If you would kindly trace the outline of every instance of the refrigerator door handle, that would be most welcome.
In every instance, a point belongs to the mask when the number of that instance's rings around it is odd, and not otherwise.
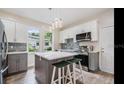
[[[4,61],[7,57],[8,49],[8,45],[7,38],[4,30],[3,38],[3,42],[4,46],[3,44],[4,47],[2,48],[5,48],[4,54],[5,52]],[[5,45],[6,42],[6,47]],[[4,39],[5,37],[5,41]]]
[[[0,71],[2,72],[0,73],[4,73],[8,68],[8,66],[6,67]]]
[[[5,52],[6,56],[5,54],[5,60],[7,58],[8,50],[8,43],[6,34],[5,33],[6,45],[6,54]]]

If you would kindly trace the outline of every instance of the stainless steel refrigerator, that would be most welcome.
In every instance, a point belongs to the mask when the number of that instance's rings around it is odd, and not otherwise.
[[[4,77],[3,77],[8,68],[7,61],[6,62],[8,48],[7,38],[5,32],[5,28],[1,20],[0,21],[0,84],[3,84],[4,82]]]

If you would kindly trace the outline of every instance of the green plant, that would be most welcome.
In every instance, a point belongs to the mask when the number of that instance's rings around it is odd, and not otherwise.
[[[52,41],[52,33],[48,32],[46,33],[45,34],[45,39],[51,41]]]
[[[30,43],[28,47],[29,52],[34,52],[38,49],[32,47],[32,45]]]
[[[49,47],[44,50],[48,51],[51,51],[52,49],[52,47]]]

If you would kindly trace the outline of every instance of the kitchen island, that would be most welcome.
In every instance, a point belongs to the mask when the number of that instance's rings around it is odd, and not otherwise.
[[[45,84],[50,84],[51,82],[52,72],[53,68],[52,64],[55,63],[57,63],[61,61],[62,60],[66,60],[71,59],[75,56],[79,54],[77,53],[62,52],[58,51],[54,52],[50,51],[52,52],[41,52],[35,53],[35,77],[38,82],[38,83]]]

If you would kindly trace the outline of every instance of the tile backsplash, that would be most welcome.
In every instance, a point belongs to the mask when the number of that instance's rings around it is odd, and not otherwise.
[[[70,43],[61,43],[61,49],[70,49],[74,51],[80,51],[80,48],[78,42],[74,42]]]
[[[23,51],[27,51],[27,44],[25,43],[17,43],[9,42],[8,45],[8,52],[16,52]]]
[[[79,50],[83,51],[81,50],[88,51],[90,50],[91,51],[99,50],[98,47],[98,42],[75,42],[71,43],[61,43],[61,49],[68,49]]]
[[[80,41],[79,46],[86,46],[90,48],[92,47],[93,49],[93,51],[98,50],[99,50],[99,47],[98,42],[81,42]]]

